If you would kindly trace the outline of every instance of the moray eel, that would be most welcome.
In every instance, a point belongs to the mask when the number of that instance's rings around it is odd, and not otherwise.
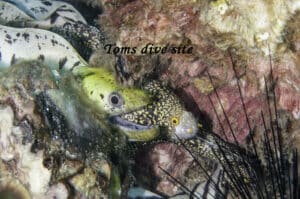
[[[192,114],[186,111],[176,96],[169,90],[160,86],[157,81],[150,83],[143,88],[143,90],[135,88],[126,88],[119,84],[114,77],[113,73],[102,68],[90,68],[86,62],[69,43],[59,35],[45,30],[30,28],[13,28],[0,25],[0,40],[2,44],[0,47],[1,58],[0,63],[0,67],[8,67],[19,60],[38,59],[42,61],[52,69],[55,75],[59,76],[65,71],[67,72],[72,71],[75,76],[80,78],[79,82],[87,96],[99,109],[103,110],[113,117],[112,122],[123,130],[130,140],[137,141],[144,141],[152,139],[158,135],[160,127],[168,127],[170,134],[175,138],[174,132],[181,138],[186,138],[193,137],[197,131],[197,125],[195,119]],[[131,115],[134,119],[130,121]],[[154,103],[149,102],[154,101]]]
[[[59,70],[60,69],[72,70],[78,66],[86,66],[87,64],[85,60],[79,56],[76,50],[63,38],[57,34],[45,30],[30,28],[14,28],[6,26],[0,25],[0,39],[1,43],[0,50],[0,67],[8,67],[16,62],[16,61],[24,59],[38,59],[42,61],[53,69]]]
[[[79,83],[89,99],[94,103],[99,110],[112,115],[127,111],[132,111],[146,105],[150,99],[149,95],[145,94],[141,89],[125,88],[118,84],[114,77],[113,73],[103,68],[90,68],[86,62],[77,52],[65,39],[58,35],[49,31],[31,28],[13,28],[0,25],[0,40],[2,44],[0,47],[0,67],[7,67],[21,60],[33,60],[38,59],[51,68],[55,76],[59,79],[62,73],[72,71],[75,76],[80,77]],[[132,129],[135,131],[140,130],[135,136],[135,140],[147,140],[152,139],[157,136],[159,131],[156,127],[144,129]],[[130,136],[130,132],[126,134]]]
[[[88,59],[93,52],[101,48],[108,43],[113,43],[106,35],[104,30],[99,27],[92,26],[88,24],[80,13],[71,5],[67,3],[59,1],[51,1],[35,0],[27,2],[16,0],[7,0],[3,1],[0,1],[0,24],[21,28],[38,28],[48,30],[62,36],[71,43],[74,48],[80,53],[82,57]]]
[[[17,21],[21,20],[24,21],[28,21],[33,20],[33,18],[29,16],[14,5],[10,3],[2,1],[0,1],[0,22],[2,23],[6,23],[12,21]]]
[[[153,126],[158,126],[167,127],[171,138],[177,140],[177,138],[185,139],[193,137],[197,134],[198,129],[197,122],[195,118],[190,112],[186,111],[184,107],[177,96],[169,89],[160,85],[160,83],[156,81],[152,81],[145,85],[143,89],[146,90],[153,95],[155,99],[153,103],[149,104],[141,109],[131,112],[127,112],[120,115],[111,117],[112,122],[119,125],[124,129],[137,125],[146,127]]]
[[[73,72],[74,75],[81,78],[80,83],[84,91],[88,97],[98,108],[103,110],[112,115],[119,114],[125,112],[132,111],[147,104],[151,102],[150,96],[144,91],[140,89],[136,88],[123,87],[122,85],[118,84],[115,78],[113,73],[107,69],[103,67],[98,68],[86,67],[77,67]]]
[[[196,120],[190,112],[186,111],[176,95],[170,90],[162,86],[156,81],[152,81],[142,88],[144,89],[142,90],[135,88],[127,88],[117,84],[113,75],[107,70],[103,68],[98,68],[78,67],[73,71],[75,75],[83,77],[81,81],[82,87],[89,99],[100,108],[103,109],[111,115],[113,115],[110,119],[113,123],[120,127],[132,141],[143,141],[151,139],[157,136],[158,128],[161,127],[167,127],[172,139],[177,139],[177,136],[184,139],[192,137],[196,135],[198,129]],[[99,85],[103,86],[99,90]],[[146,90],[148,94],[145,93]]]
[[[18,28],[38,28],[48,30],[58,34],[65,38],[87,61],[93,52],[102,48],[108,43],[113,43],[106,34],[104,30],[99,26],[95,27],[87,23],[83,16],[71,5],[65,2],[49,0],[48,1],[40,0],[35,0],[27,2],[16,0],[5,0],[0,2],[0,24]]]
[[[26,1],[22,0],[2,0],[0,3],[0,19],[6,22],[25,21],[29,22],[36,27],[45,27],[58,26],[62,27],[65,24],[81,23],[86,24],[86,20],[82,16],[73,6],[65,2],[59,1],[35,0]]]

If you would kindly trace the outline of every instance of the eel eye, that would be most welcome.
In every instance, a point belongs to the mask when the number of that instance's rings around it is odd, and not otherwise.
[[[122,97],[117,93],[111,93],[109,96],[109,103],[114,107],[121,107],[124,103],[124,101]]]
[[[171,119],[172,125],[178,125],[179,123],[179,118],[177,117],[172,117]]]

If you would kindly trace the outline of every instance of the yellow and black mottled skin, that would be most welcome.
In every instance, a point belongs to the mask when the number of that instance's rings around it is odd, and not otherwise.
[[[161,86],[157,81],[153,81],[144,86],[144,89],[149,92],[154,96],[154,102],[146,106],[142,109],[128,113],[122,114],[121,117],[126,120],[132,122],[143,125],[150,126],[161,126],[168,127],[169,130],[173,130],[175,126],[179,124],[179,120],[181,115],[183,111],[183,107],[177,96],[170,90],[166,88]]]
[[[143,90],[147,91],[152,97],[151,103],[144,106],[138,109],[129,112],[121,113],[120,115],[114,116],[110,119],[115,123],[124,129],[129,128],[133,129],[135,128],[140,130],[147,129],[152,129],[161,127],[167,129],[167,136],[174,140],[181,139],[188,139],[194,137],[198,132],[198,127],[196,118],[189,112],[185,108],[173,91],[167,87],[162,86],[158,81],[153,80],[143,86]]]

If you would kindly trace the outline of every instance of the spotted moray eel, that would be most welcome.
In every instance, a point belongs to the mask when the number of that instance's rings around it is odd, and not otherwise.
[[[59,69],[65,69],[72,70],[78,66],[87,65],[87,63],[80,57],[76,51],[68,42],[57,35],[48,31],[29,28],[13,28],[0,25],[0,37],[3,42],[0,46],[0,66],[6,67],[14,63],[19,59],[30,57],[39,59],[51,66],[58,66]],[[153,81],[145,86],[144,89],[150,92],[156,99],[153,104],[148,105],[142,109],[127,113],[122,114],[113,120],[119,124],[125,126],[133,123],[145,126],[166,126],[172,133],[172,138],[187,138],[194,137],[197,127],[197,123],[191,114],[184,110],[180,101],[170,90],[160,86],[158,82]],[[204,140],[199,138],[187,140],[183,142],[199,157],[207,157],[218,162],[222,162],[234,160],[233,162],[242,162],[243,160],[239,153],[235,153],[236,148],[224,142],[217,141],[208,135]],[[71,32],[73,36],[87,38],[87,45],[94,50],[99,48],[104,42],[103,34],[96,29],[90,31],[91,27],[86,25],[84,21],[73,23],[61,23],[54,18],[55,15],[42,15],[36,8],[34,13],[26,11],[26,17],[35,19],[44,17],[45,25],[54,22],[67,29],[57,29],[57,32],[62,31]],[[242,180],[246,181],[253,178],[247,176],[247,171],[241,166]],[[56,13],[63,13],[63,8],[56,8]],[[52,26],[52,30],[56,30],[57,26]],[[224,169],[230,170],[231,168],[224,166]],[[23,49],[18,52],[13,49]],[[61,53],[64,48],[64,54]],[[51,11],[45,10],[46,13]],[[221,147],[224,151],[219,150]]]
[[[166,127],[170,133],[171,138],[176,140],[177,136],[183,139],[194,137],[197,134],[198,130],[197,122],[194,116],[190,112],[186,111],[183,105],[180,101],[178,97],[169,89],[163,86],[157,81],[152,81],[144,85],[143,89],[149,92],[153,97],[154,95],[153,103],[147,105],[141,109],[119,115],[112,118],[114,122],[122,126],[128,126],[132,124],[137,124],[143,126],[159,126]]]
[[[71,24],[76,23],[80,23],[87,24],[86,20],[82,16],[73,6],[65,2],[60,1],[46,0],[0,0],[0,19],[6,22],[23,21],[29,22],[33,25],[37,27],[43,27],[58,26],[62,27],[63,25],[67,23]]]
[[[80,13],[71,5],[65,2],[57,1],[31,0],[33,1],[8,0],[0,1],[0,22],[5,25],[22,28],[28,27],[45,29],[56,33],[62,36],[72,44],[85,60],[95,51],[102,48],[106,44],[111,42],[102,28],[89,25]]]
[[[54,33],[44,30],[37,29],[31,28],[14,28],[6,26],[0,25],[0,67],[8,67],[16,62],[16,61],[24,59],[38,59],[43,61],[53,69],[63,69],[72,70],[78,66],[85,66],[88,64],[86,62],[68,42],[60,36]]]

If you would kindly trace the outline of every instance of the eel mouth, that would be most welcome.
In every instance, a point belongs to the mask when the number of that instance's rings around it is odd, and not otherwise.
[[[155,128],[153,125],[144,125],[140,124],[130,121],[127,120],[123,118],[119,115],[115,115],[117,116],[111,116],[109,119],[109,121],[113,124],[118,126],[123,129],[135,131],[140,131],[147,130]]]
[[[159,135],[159,127],[157,126],[151,125],[147,125],[139,124],[135,122],[131,121],[129,121],[121,117],[121,115],[117,115],[115,116],[111,116],[109,119],[110,122],[114,125],[118,126],[127,137],[128,137],[129,141],[137,142],[142,141],[149,141],[154,139],[158,137]]]

